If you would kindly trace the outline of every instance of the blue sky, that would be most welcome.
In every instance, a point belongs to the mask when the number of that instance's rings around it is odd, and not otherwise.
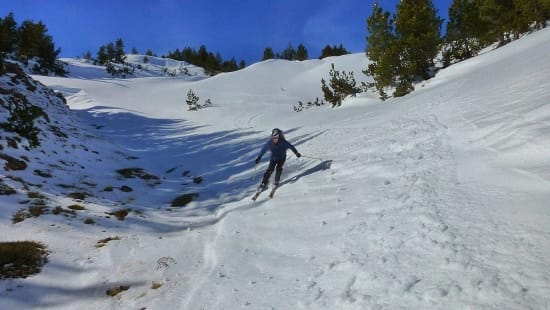
[[[159,56],[177,48],[192,47],[197,49],[204,44],[210,52],[219,52],[225,61],[234,56],[237,61],[245,60],[247,65],[261,60],[265,47],[271,47],[276,52],[282,52],[290,43],[296,48],[301,42],[308,50],[310,58],[318,57],[322,48],[328,44],[333,45],[341,44],[351,52],[361,52],[365,50],[366,20],[371,14],[373,1],[357,0],[243,0],[239,1],[221,0],[93,0],[0,0],[0,18],[12,11],[18,24],[27,19],[43,22],[48,28],[48,32],[54,39],[56,46],[62,48],[61,57],[72,57],[81,56],[88,50],[95,56],[100,46],[122,37],[127,53],[134,47],[142,54],[149,48]],[[439,17],[446,18],[452,0],[434,0]],[[381,5],[387,10],[394,11],[399,0],[381,0]]]

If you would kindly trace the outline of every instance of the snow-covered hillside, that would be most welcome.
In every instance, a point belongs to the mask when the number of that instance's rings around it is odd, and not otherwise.
[[[202,68],[196,66],[183,61],[179,61],[167,58],[163,58],[144,55],[128,54],[125,61],[131,69],[131,73],[126,77],[131,78],[155,77],[164,76],[181,77],[190,80],[198,80],[206,78],[207,76]],[[61,58],[60,61],[65,64],[65,69],[68,73],[67,76],[73,78],[93,79],[108,78],[112,78],[112,75],[107,72],[105,66],[94,65],[92,62],[85,59],[65,58]]]
[[[57,125],[75,129],[63,142],[42,144],[40,151],[13,149],[4,142],[2,152],[28,157],[35,170],[48,168],[51,178],[33,174],[33,170],[3,171],[2,181],[18,190],[16,195],[0,196],[0,241],[29,240],[44,242],[51,254],[41,273],[25,279],[0,281],[0,308],[13,309],[499,309],[550,309],[550,148],[550,28],[529,35],[506,46],[442,70],[434,78],[419,85],[411,95],[382,102],[371,92],[346,100],[341,108],[317,107],[296,113],[292,106],[321,97],[320,80],[327,77],[332,62],[338,70],[354,71],[358,83],[367,79],[361,72],[368,64],[363,54],[300,62],[274,60],[258,63],[236,72],[198,79],[144,76],[131,79],[109,79],[81,62],[73,61],[69,78],[32,76],[64,95],[72,112]],[[254,203],[250,199],[267,164],[267,155],[257,167],[253,161],[274,126],[284,130],[287,138],[304,156],[297,158],[289,152],[280,187],[272,200],[265,193]],[[79,205],[85,208],[67,216],[45,214],[13,224],[10,217],[25,205],[26,191],[43,193],[49,208]],[[185,101],[189,88],[213,105],[197,111],[188,111]],[[175,197],[193,193],[195,200],[183,207],[172,207]],[[144,173],[128,179],[115,171],[125,168],[139,168]],[[106,295],[107,289],[122,287],[126,289],[112,298]],[[82,201],[68,195],[74,191],[88,193]],[[128,215],[119,221],[113,214],[127,209]],[[29,181],[26,189],[13,176]],[[60,158],[71,163],[70,168],[58,163]]]

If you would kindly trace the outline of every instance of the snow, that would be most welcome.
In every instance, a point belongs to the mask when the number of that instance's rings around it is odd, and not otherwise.
[[[318,107],[295,113],[292,105],[322,97],[319,80],[327,77],[332,62],[338,70],[353,71],[359,83],[368,79],[360,72],[368,66],[364,53],[302,62],[272,60],[254,64],[240,71],[211,76],[160,77],[160,68],[130,79],[109,79],[96,67],[72,59],[69,78],[32,76],[64,94],[76,116],[71,124],[84,134],[70,138],[98,153],[85,152],[82,148],[64,149],[80,169],[68,167],[40,189],[54,205],[66,206],[75,203],[55,185],[90,182],[98,185],[87,189],[95,195],[78,204],[85,206],[84,214],[75,219],[48,215],[11,224],[11,215],[21,207],[17,199],[2,195],[0,241],[35,240],[43,242],[52,253],[42,272],[27,279],[0,281],[0,304],[2,309],[490,309],[550,309],[550,110],[550,28],[440,71],[436,77],[417,86],[417,90],[410,95],[381,102],[371,92],[346,100],[341,108]],[[266,159],[256,168],[253,161],[274,126],[284,130],[288,139],[304,156],[299,159],[289,152],[280,187],[272,200],[264,192],[254,204],[250,199],[267,164]],[[158,184],[116,177],[115,169],[138,166],[161,177]],[[214,104],[198,111],[187,111],[185,100],[189,88]],[[171,208],[173,198],[188,192],[199,192],[199,199],[182,208]],[[136,209],[123,221],[105,218],[105,213],[122,208]],[[106,289],[126,284],[131,287],[113,298],[105,295]],[[134,187],[134,192],[103,192],[107,185]],[[100,239],[119,236],[101,248],[94,247]],[[82,217],[94,217],[95,225],[82,224]],[[40,183],[40,178],[27,172],[23,177]],[[190,177],[203,176],[203,183],[193,183]],[[46,155],[59,145],[46,144]],[[150,67],[167,65],[157,58]]]

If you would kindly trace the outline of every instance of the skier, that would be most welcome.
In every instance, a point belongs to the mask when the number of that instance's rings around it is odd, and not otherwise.
[[[298,158],[302,156],[301,155],[292,144],[285,139],[282,131],[275,127],[272,131],[270,140],[265,143],[255,161],[257,165],[265,153],[269,149],[271,152],[271,156],[269,165],[264,175],[258,191],[263,191],[267,187],[270,177],[274,170],[276,170],[274,184],[275,189],[279,184],[282,171],[286,158],[286,151],[290,148]]]

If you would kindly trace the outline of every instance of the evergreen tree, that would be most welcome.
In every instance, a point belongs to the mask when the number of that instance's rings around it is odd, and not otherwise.
[[[341,43],[339,46],[334,45],[333,47],[327,44],[322,50],[319,59],[322,59],[328,57],[335,56],[339,56],[349,54],[349,50],[348,52]]]
[[[295,55],[295,59],[300,61],[307,60],[308,58],[308,54],[307,50],[303,44],[299,44]]]
[[[418,79],[427,79],[431,77],[431,68],[434,67],[434,59],[437,55],[439,51],[442,19],[436,15],[437,12],[431,0],[402,0],[397,6],[397,10],[395,22],[395,31],[400,51],[400,57],[401,65],[399,69],[399,77],[398,85],[401,90],[406,90],[413,89],[412,82]],[[399,86],[402,83],[408,84]],[[400,95],[405,93],[399,92]]]
[[[275,55],[272,48],[270,47],[266,47],[264,50],[263,54],[262,61],[270,59],[274,59],[275,57]]]
[[[15,52],[17,44],[17,25],[12,12],[5,17],[0,19],[0,58],[4,54],[12,53]]]
[[[374,85],[378,92],[382,100],[389,98],[384,89],[395,85],[395,79],[400,61],[399,56],[399,49],[397,43],[397,39],[393,32],[393,21],[390,17],[390,13],[382,9],[376,1],[371,15],[367,21],[367,30],[369,34],[367,38],[367,47],[366,52],[367,58],[371,61],[364,73],[373,77],[374,81]]]
[[[480,49],[484,47],[478,38],[486,31],[479,14],[479,2],[468,0],[454,0],[449,10],[449,20],[447,24],[447,29],[445,38],[448,49],[444,54],[446,65],[450,64],[452,60],[463,60],[474,56],[478,53]]]
[[[134,46],[131,51],[131,54],[135,55],[140,53],[138,51]]]
[[[117,63],[124,63],[126,59],[124,48],[124,44],[122,39],[120,38],[119,37],[116,41],[115,45],[114,58],[114,62]]]
[[[480,36],[480,40],[486,45],[491,44],[496,41],[498,41],[500,46],[510,42],[511,38],[512,28],[515,13],[514,6],[514,0],[476,0],[480,2],[479,13],[481,17],[483,25],[487,31]]]
[[[354,97],[357,93],[362,92],[360,88],[356,86],[356,82],[354,78],[353,72],[348,73],[345,71],[340,72],[334,69],[334,63],[331,64],[331,69],[329,73],[330,78],[328,86],[324,79],[321,80],[321,89],[324,95],[324,99],[329,102],[332,103],[332,107],[340,106],[342,102],[346,97],[350,95]]]
[[[192,89],[190,89],[187,94],[187,97],[186,102],[188,106],[188,110],[190,110],[194,111],[198,110],[198,105],[199,97],[194,93]]]
[[[153,56],[155,54],[151,51],[153,50],[148,49],[145,55],[149,56]]]
[[[287,48],[283,50],[283,52],[281,58],[287,60],[295,60],[296,58],[296,51],[293,47],[291,43],[289,43]]]
[[[26,59],[35,57],[38,58],[38,64],[32,68],[34,72],[41,74],[46,74],[53,72],[61,75],[65,73],[61,65],[57,65],[57,58],[61,51],[60,48],[56,49],[52,37],[47,34],[47,27],[41,22],[35,23],[30,20],[25,20],[18,29],[18,46],[17,55]]]
[[[106,46],[105,45],[101,45],[97,53],[97,61],[99,65],[103,65],[107,63],[109,59],[107,52]]]

